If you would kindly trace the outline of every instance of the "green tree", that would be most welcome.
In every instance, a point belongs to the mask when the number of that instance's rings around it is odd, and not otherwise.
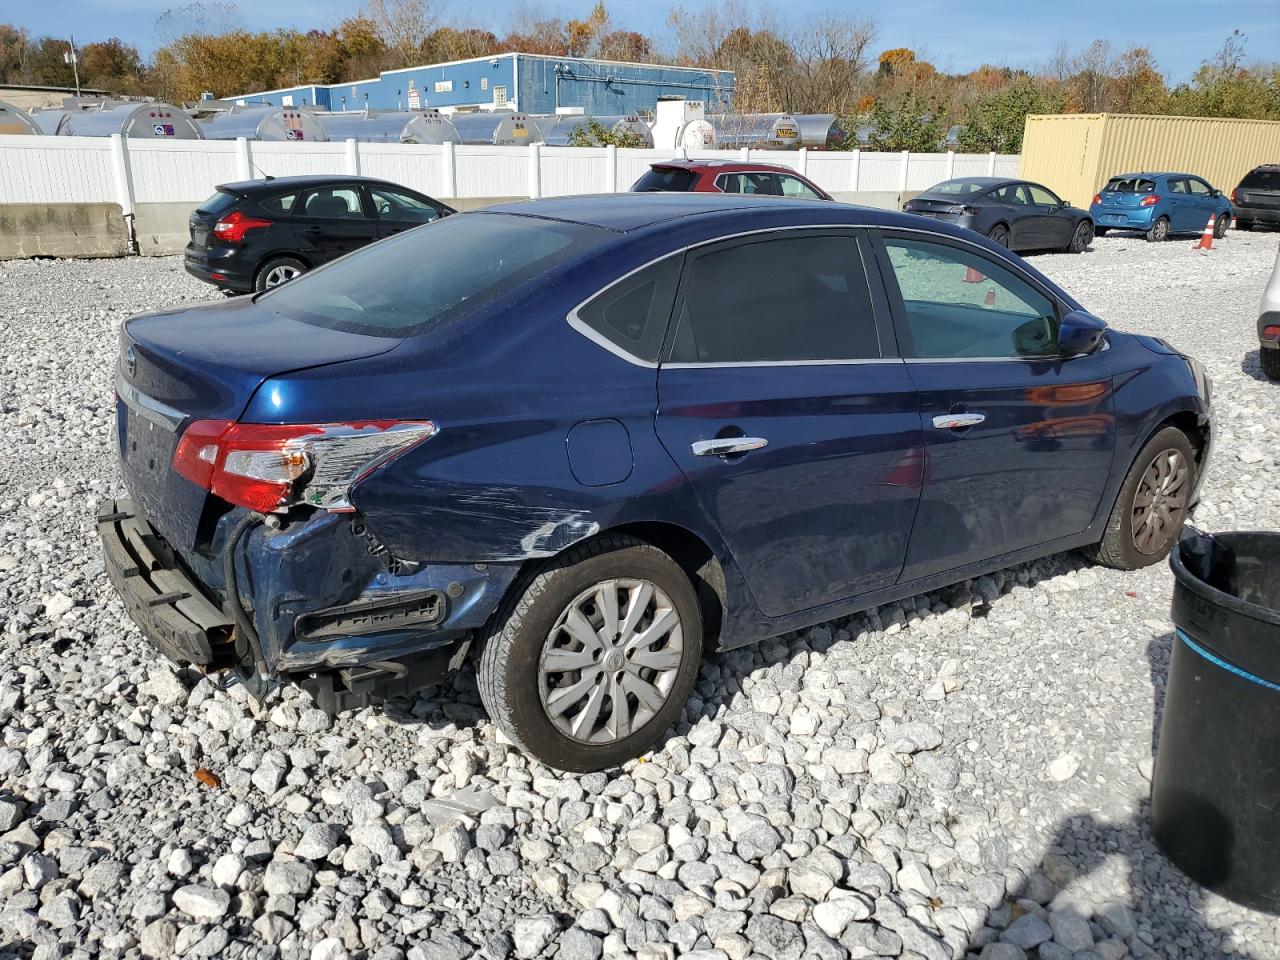
[[[1061,101],[1040,88],[1029,77],[1023,76],[1004,89],[981,96],[969,107],[958,138],[960,151],[971,152],[994,152],[1009,154],[1020,152],[1027,114],[1060,112]]]
[[[940,149],[946,130],[937,104],[928,102],[913,92],[908,91],[899,97],[893,106],[877,99],[870,113],[869,147],[877,151],[895,151],[932,152]]]
[[[585,123],[575,128],[568,137],[568,145],[575,147],[595,147],[612,145],[616,147],[635,148],[643,146],[641,139],[636,133],[626,130],[619,132],[607,128],[594,117],[589,117]]]

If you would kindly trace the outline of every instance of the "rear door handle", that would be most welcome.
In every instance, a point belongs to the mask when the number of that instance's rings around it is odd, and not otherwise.
[[[722,456],[753,451],[767,446],[767,439],[754,437],[729,437],[695,441],[691,445],[692,452],[697,456]]]
[[[959,412],[961,413],[951,413],[935,416],[932,421],[935,428],[955,430],[967,428],[982,424],[985,420],[985,415],[981,413]]]

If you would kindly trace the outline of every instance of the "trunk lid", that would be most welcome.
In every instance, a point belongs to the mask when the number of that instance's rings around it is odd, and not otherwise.
[[[174,548],[184,553],[196,546],[199,524],[207,493],[171,469],[173,454],[182,431],[193,419],[235,420],[241,415],[261,383],[270,376],[378,355],[394,348],[401,340],[326,329],[277,316],[245,298],[137,316],[127,322],[121,332],[116,389],[118,397],[117,422],[122,467],[128,489],[148,518]]]

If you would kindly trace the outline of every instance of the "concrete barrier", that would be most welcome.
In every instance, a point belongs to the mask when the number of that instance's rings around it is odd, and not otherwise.
[[[68,204],[0,204],[0,259],[16,259],[36,257],[75,257],[94,258],[126,256],[132,253],[127,228],[119,206],[113,203]]]

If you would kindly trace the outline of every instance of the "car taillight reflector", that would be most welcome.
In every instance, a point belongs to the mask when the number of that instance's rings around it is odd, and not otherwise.
[[[173,467],[178,473],[230,503],[260,512],[278,511],[301,502],[332,511],[351,510],[347,497],[350,489],[358,480],[438,432],[431,421],[364,421],[347,423],[290,425],[244,424],[223,420],[194,421],[184,432],[173,455]]]
[[[1157,195],[1150,195],[1143,197],[1139,204],[1142,207],[1148,207],[1156,205],[1162,199]]]
[[[1092,204],[1097,205],[1101,204],[1102,199],[1100,194],[1095,194],[1092,200]]]
[[[232,212],[216,223],[212,229],[213,235],[225,241],[233,243],[241,243],[249,230],[264,228],[272,225],[272,221],[248,216],[237,210]]]

